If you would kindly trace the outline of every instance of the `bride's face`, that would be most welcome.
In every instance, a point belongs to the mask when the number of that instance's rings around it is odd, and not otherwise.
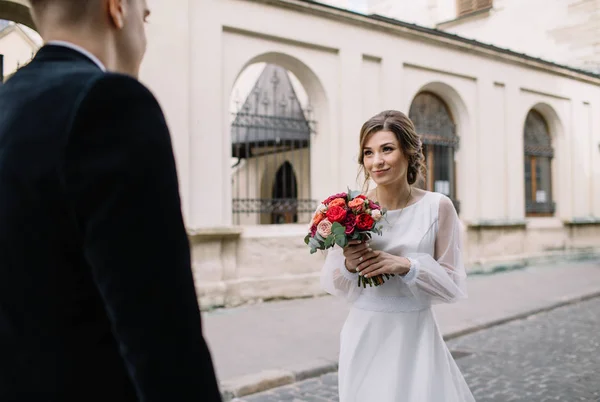
[[[388,185],[402,180],[407,181],[408,162],[402,151],[400,144],[395,134],[390,131],[380,131],[370,135],[364,145],[363,150],[363,162],[365,170],[372,178],[377,185]]]

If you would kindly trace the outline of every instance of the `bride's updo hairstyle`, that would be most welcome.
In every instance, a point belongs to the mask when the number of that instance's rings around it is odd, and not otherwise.
[[[421,139],[412,121],[403,112],[392,110],[386,110],[374,116],[364,123],[360,132],[360,145],[358,161],[360,165],[360,170],[365,174],[365,186],[368,182],[369,178],[369,173],[365,170],[363,153],[364,147],[368,137],[372,134],[381,131],[389,131],[395,134],[404,155],[408,161],[408,165],[407,178],[409,185],[413,185],[419,180],[425,178],[426,170]]]

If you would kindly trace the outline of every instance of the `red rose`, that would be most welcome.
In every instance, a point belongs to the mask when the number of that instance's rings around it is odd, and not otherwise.
[[[366,196],[362,194],[361,194],[356,197],[354,198],[360,198],[364,200],[366,199]]]
[[[337,198],[345,198],[347,197],[347,193],[337,193],[339,194],[335,194],[329,197],[325,200],[323,202],[324,205],[328,205],[331,201]]]
[[[345,227],[345,234],[347,235],[351,235],[354,231],[356,224],[356,216],[352,213],[348,213],[343,223]]]
[[[310,233],[311,237],[314,237],[317,231],[317,225],[312,225],[311,230],[310,228]]]
[[[347,213],[345,209],[341,207],[337,206],[333,206],[328,209],[326,214],[329,221],[333,223],[334,222],[343,222],[346,217]]]
[[[370,215],[366,214],[361,214],[356,217],[356,226],[357,226],[359,230],[369,230],[373,228],[375,222],[373,218]]]

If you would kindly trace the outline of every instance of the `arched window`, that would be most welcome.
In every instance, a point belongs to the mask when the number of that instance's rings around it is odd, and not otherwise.
[[[241,84],[249,84],[255,79],[254,85],[242,104],[236,100],[236,109],[232,116],[231,130],[232,184],[232,213],[236,225],[309,222],[317,202],[310,198],[311,136],[314,132],[314,123],[311,119],[311,108],[303,108],[289,71],[278,65],[268,64],[262,66],[257,79],[250,75],[243,79]]]
[[[459,141],[456,131],[456,126],[444,101],[434,94],[427,92],[422,92],[416,96],[411,105],[409,115],[422,139],[423,145],[423,151],[427,166],[427,176],[421,185],[422,189],[443,193],[453,200],[455,207],[459,211],[459,204],[456,198],[455,164],[454,157]]]
[[[526,216],[550,216],[554,214],[555,210],[555,204],[552,199],[552,177],[551,166],[554,153],[552,142],[547,123],[543,116],[535,110],[531,110],[528,114],[526,119],[524,132],[525,172],[525,190]]]

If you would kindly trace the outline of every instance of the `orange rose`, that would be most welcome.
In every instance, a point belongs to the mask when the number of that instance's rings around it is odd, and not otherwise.
[[[358,214],[364,212],[365,208],[364,207],[364,203],[365,203],[364,199],[357,197],[348,203],[348,205],[354,212]]]
[[[336,206],[344,208],[346,207],[346,200],[343,198],[337,198],[333,200],[328,204],[329,209],[330,208]]]
[[[322,220],[326,218],[326,215],[320,212],[318,212],[314,215],[312,223],[314,225],[318,225]]]

